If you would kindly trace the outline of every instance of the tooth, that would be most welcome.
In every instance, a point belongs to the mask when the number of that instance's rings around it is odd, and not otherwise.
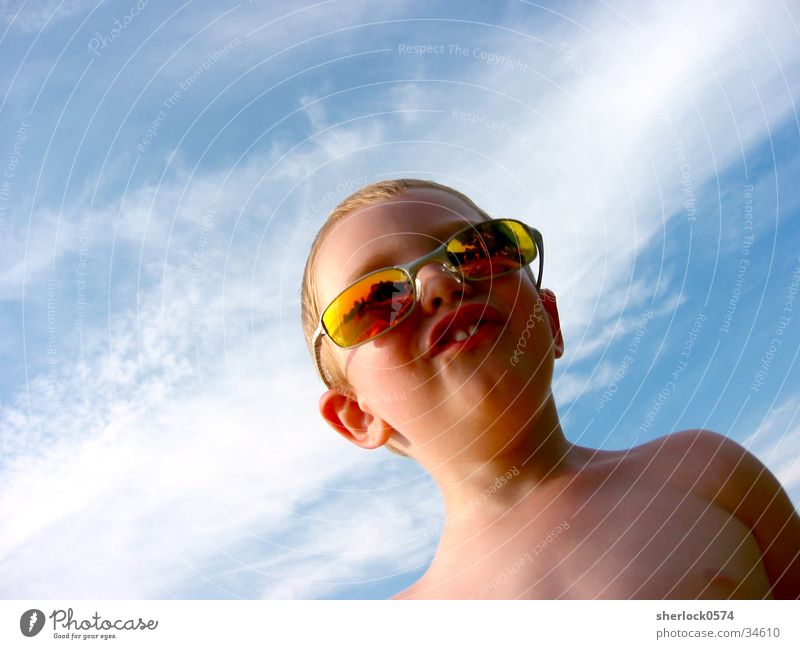
[[[454,333],[453,338],[456,342],[461,342],[465,340],[469,337],[467,333],[463,330],[459,330]]]
[[[480,324],[476,323],[469,328],[469,334],[470,336],[474,335],[477,330],[478,330],[479,325]]]

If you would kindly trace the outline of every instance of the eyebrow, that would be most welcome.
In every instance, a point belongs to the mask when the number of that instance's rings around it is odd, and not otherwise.
[[[397,261],[389,251],[384,250],[378,253],[372,254],[363,262],[357,266],[353,272],[347,274],[347,278],[345,282],[345,287],[349,286],[361,278],[371,273],[379,270],[397,265]]]

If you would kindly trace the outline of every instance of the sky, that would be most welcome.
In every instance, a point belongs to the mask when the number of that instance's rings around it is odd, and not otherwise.
[[[779,478],[795,504],[800,504],[800,222],[800,120],[794,99],[800,91],[800,5],[796,2],[478,2],[364,1],[280,2],[0,0],[0,597],[21,598],[386,598],[419,579],[435,552],[443,517],[442,499],[432,479],[409,459],[348,445],[317,414],[322,387],[306,350],[299,317],[299,282],[310,243],[332,207],[361,185],[393,177],[422,177],[457,187],[493,215],[523,219],[543,232],[546,254],[544,284],[557,294],[566,350],[556,367],[553,389],[566,437],[579,445],[622,450],[686,427],[714,429],[747,447]]]

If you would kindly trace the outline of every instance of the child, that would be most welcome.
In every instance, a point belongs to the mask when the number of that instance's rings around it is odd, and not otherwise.
[[[463,194],[441,184],[417,180],[392,180],[366,186],[338,205],[315,239],[304,273],[302,300],[304,329],[319,371],[328,386],[318,405],[323,418],[346,439],[368,450],[384,446],[418,461],[440,485],[446,508],[445,528],[436,554],[424,577],[394,598],[643,598],[800,598],[800,519],[778,481],[754,456],[726,437],[703,429],[677,432],[625,451],[602,451],[571,444],[563,434],[551,390],[554,361],[565,351],[554,294],[541,288],[543,245],[540,233],[515,220],[493,220]]]

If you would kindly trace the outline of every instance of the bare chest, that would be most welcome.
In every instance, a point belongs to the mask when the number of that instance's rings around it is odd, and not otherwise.
[[[454,578],[442,583],[443,593],[435,596],[479,598],[628,599],[762,598],[769,595],[769,584],[762,564],[760,549],[745,525],[718,506],[696,496],[663,486],[620,485],[583,490],[579,487],[565,491],[547,504],[522,502],[481,539],[478,535],[463,546],[465,560]]]

